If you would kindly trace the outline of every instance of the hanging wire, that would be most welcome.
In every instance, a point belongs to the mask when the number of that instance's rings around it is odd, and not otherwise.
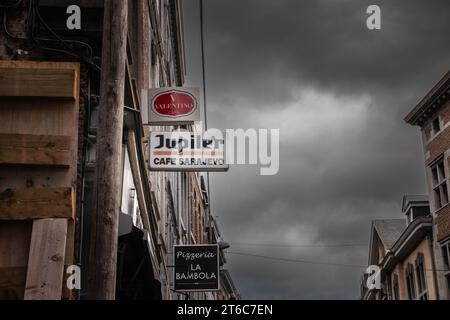
[[[199,7],[200,5],[200,18],[201,52],[201,57],[202,73],[203,95],[204,127],[204,131],[208,130],[207,106],[206,83],[206,71],[205,56],[204,33],[204,7],[203,0],[200,0]],[[211,216],[211,205],[210,182],[210,176],[209,172],[206,173],[207,181],[207,188],[208,204],[210,216]]]
[[[284,247],[289,248],[334,248],[347,247],[351,248],[356,247],[367,247],[368,245],[369,244],[357,243],[349,243],[339,244],[341,243],[333,244],[294,244],[296,243],[288,244],[266,243],[256,243],[236,242],[229,243],[233,246],[243,246],[266,247],[275,247],[280,248]]]
[[[6,4],[0,4],[0,8],[6,9],[18,7],[23,1],[24,0],[18,0],[13,3],[9,4],[4,5]]]
[[[247,253],[231,251],[226,251],[227,254],[243,256],[272,260],[278,261],[295,263],[310,264],[319,265],[336,266],[340,267],[359,268],[367,268],[367,266],[363,265],[345,264],[335,263],[323,262],[307,260],[299,259],[286,258],[282,257],[277,257]]]
[[[45,20],[41,15],[39,9],[39,5],[37,0],[30,0],[29,6],[29,20],[31,20],[31,38],[40,48],[44,50],[62,53],[75,57],[81,60],[92,67],[96,70],[100,72],[101,70],[100,66],[99,66],[92,61],[93,49],[88,43],[76,40],[63,39],[47,24]],[[50,33],[55,39],[53,39],[38,37],[35,35],[37,22],[37,19]],[[71,43],[84,46],[88,51],[88,57],[81,54],[68,45],[68,43]],[[47,42],[56,42],[60,43],[65,49],[55,48],[49,47],[41,44],[42,41]]]
[[[206,75],[205,58],[204,37],[204,17],[203,10],[204,6],[203,4],[203,0],[200,0],[200,23],[201,45],[201,49],[202,71],[203,92],[204,104],[204,126],[205,132],[208,128],[208,122],[206,104],[207,106],[206,99]]]
[[[227,250],[226,253],[232,255],[242,256],[270,260],[284,262],[315,265],[320,265],[340,267],[355,268],[364,269],[368,267],[367,265],[347,264],[335,263],[318,261],[299,259],[287,258],[256,254],[240,252],[230,251]],[[449,272],[450,270],[440,269],[424,269],[424,271],[429,272]]]

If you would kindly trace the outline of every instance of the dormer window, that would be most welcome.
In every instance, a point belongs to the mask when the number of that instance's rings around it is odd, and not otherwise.
[[[430,209],[428,200],[428,196],[424,195],[408,195],[404,197],[402,210],[404,213],[407,221],[407,225],[411,224],[414,221],[419,218],[429,216],[430,214]]]

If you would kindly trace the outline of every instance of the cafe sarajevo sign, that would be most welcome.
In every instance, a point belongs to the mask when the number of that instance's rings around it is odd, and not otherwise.
[[[215,171],[228,171],[228,166],[226,163],[224,139],[220,137],[208,136],[197,133],[193,133],[186,131],[175,131],[171,132],[152,132],[150,136],[150,159],[149,166],[151,171],[190,171],[194,172]]]
[[[174,246],[174,260],[175,264],[174,268],[174,290],[183,292],[192,291],[215,291],[219,290],[219,248],[217,244],[212,244],[210,245],[178,245]]]
[[[143,90],[142,94],[142,98],[144,106],[142,114],[143,120],[145,124],[156,125],[176,125],[191,124],[200,121],[199,96],[199,88],[181,87],[165,87],[146,90]]]

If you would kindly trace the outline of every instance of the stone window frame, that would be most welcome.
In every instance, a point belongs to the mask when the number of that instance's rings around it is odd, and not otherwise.
[[[444,158],[442,157],[431,166],[431,184],[433,191],[433,195],[435,207],[436,211],[437,211],[444,207],[448,204],[450,199],[448,189],[448,184],[447,182],[448,178],[445,169]]]
[[[405,273],[405,278],[408,296],[409,301],[410,300],[416,300],[417,296],[416,292],[415,277],[414,267],[412,263],[408,263],[404,273]]]
[[[399,276],[396,274],[394,274],[392,278],[392,296],[393,300],[400,300],[400,295],[399,280]]]
[[[444,265],[446,269],[445,270],[450,272],[450,239],[449,239],[441,245],[442,250],[443,254]]]
[[[431,138],[435,137],[437,135],[442,131],[443,127],[443,126],[440,115],[437,115],[436,117],[432,119],[430,123],[431,123]],[[438,129],[436,130],[435,122],[437,121],[438,125]]]
[[[418,295],[417,299],[420,300],[428,300],[428,290],[425,271],[425,261],[423,253],[419,252],[417,255],[415,262],[415,268],[417,283]]]
[[[447,289],[450,294],[450,239],[449,239],[441,245],[443,262],[444,262],[444,276],[446,280],[448,288]]]

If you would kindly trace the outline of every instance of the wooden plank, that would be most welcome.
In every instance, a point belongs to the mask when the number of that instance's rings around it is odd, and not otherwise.
[[[66,271],[68,266],[76,264],[74,260],[75,256],[75,220],[69,220],[68,222],[66,242],[65,256],[64,260],[65,268]],[[67,288],[66,284],[68,275],[65,272],[64,275],[62,297],[63,300],[73,300],[73,291]]]
[[[77,95],[75,91],[76,87],[75,83],[76,75],[76,71],[72,69],[44,68],[0,68],[0,83],[3,83],[0,87],[0,96],[9,97],[46,97],[69,98],[75,100]]]
[[[24,188],[22,189],[5,189],[0,190],[0,220],[24,220],[48,218],[63,218],[72,219],[75,214],[75,194],[73,188]]]
[[[0,191],[9,188],[19,189],[31,186],[41,187],[77,187],[78,136],[79,130],[79,94],[80,64],[76,62],[59,62],[15,61],[0,60],[0,68],[45,69],[56,69],[75,70],[76,99],[58,98],[28,99],[30,98],[20,99],[16,97],[0,97],[0,133],[9,134],[20,134],[66,136],[71,137],[70,154],[70,167],[62,169],[49,166],[23,166],[18,170],[13,170],[9,167],[0,165]],[[21,265],[27,267],[29,254],[32,220],[24,221],[0,221],[0,252],[2,247],[12,247],[11,251],[5,251],[6,263],[12,267]],[[1,224],[17,223],[29,225],[29,229],[26,234],[8,233],[3,238]],[[74,232],[68,232],[66,243],[66,264],[73,264]],[[25,262],[15,262],[22,259],[24,250],[14,244],[19,237],[22,244],[24,238],[29,238],[26,242],[26,255]],[[74,226],[74,220],[69,220],[70,225]],[[19,252],[21,254],[14,254],[14,248]],[[0,256],[0,265],[2,260]]]
[[[0,268],[0,290],[5,287],[17,287],[22,286],[24,289],[26,280],[27,268],[26,266],[22,267],[16,267]]]
[[[63,170],[55,170],[55,168],[50,166],[22,166],[20,170],[12,170],[7,166],[0,166],[0,188],[20,188],[29,186],[28,180],[32,180],[32,185],[43,187],[54,187],[69,186],[76,187],[77,169],[78,137],[78,126],[79,112],[77,102],[68,100],[46,99],[28,99],[0,98],[0,116],[1,122],[0,129],[0,133],[9,134],[51,135],[60,136],[68,136],[71,138],[70,159],[70,167]]]
[[[58,166],[62,166],[66,167],[70,166],[71,160],[70,148],[71,146],[71,137],[67,136],[35,135],[9,134],[0,134],[0,164],[11,165],[37,165]]]
[[[0,300],[12,300],[23,299],[25,285],[28,260],[32,226],[32,221],[0,221]]]
[[[30,242],[31,238],[32,222],[28,221],[0,221],[0,268],[19,267],[27,266],[28,260]]]
[[[23,300],[24,296],[24,291],[26,279],[27,269],[26,267],[11,267],[9,268],[0,268],[0,300]]]
[[[77,186],[78,134],[79,113],[78,86],[78,80],[80,76],[79,63],[71,62],[51,62],[17,61],[0,60],[0,67],[5,68],[55,68],[76,70],[77,78],[77,100],[61,99],[19,99],[12,97],[0,97],[0,133],[11,134],[21,134],[71,136],[71,146],[70,150],[71,160],[70,167],[65,170],[57,170],[53,167],[47,166],[22,166],[20,170],[12,170],[7,166],[0,166],[0,188],[22,188],[30,185],[45,187]]]
[[[31,242],[25,291],[25,300],[61,300],[64,269],[64,260],[66,244],[67,228],[67,219],[43,219],[43,220],[34,220]]]
[[[68,288],[67,286],[67,282],[68,278],[70,275],[65,272],[67,270],[68,266],[66,265],[64,266],[63,279],[62,292],[61,296],[61,300],[73,300],[74,298],[73,293],[74,295],[74,291],[73,290]]]

